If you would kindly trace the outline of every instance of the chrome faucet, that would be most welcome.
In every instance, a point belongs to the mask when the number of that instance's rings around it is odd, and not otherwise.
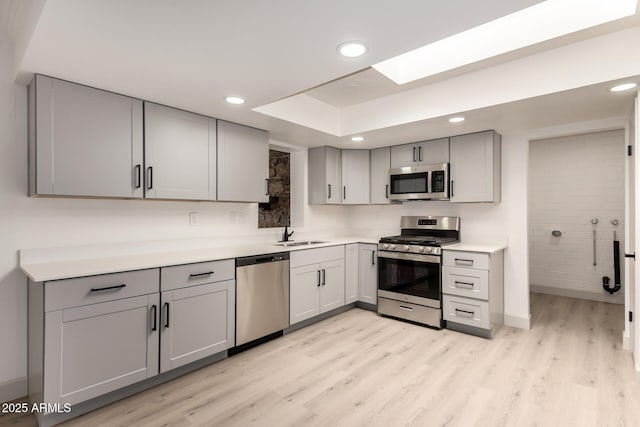
[[[282,240],[280,241],[284,242],[288,242],[290,237],[294,234],[294,231],[288,232],[288,228],[290,225],[290,220],[288,215],[285,215],[285,227],[283,233]]]

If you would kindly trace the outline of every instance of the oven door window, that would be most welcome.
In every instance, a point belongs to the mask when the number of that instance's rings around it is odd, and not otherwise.
[[[427,193],[428,189],[428,172],[421,172],[419,173],[395,174],[390,176],[391,194]]]
[[[378,271],[379,275],[378,282],[380,290],[410,295],[436,300],[440,300],[440,264],[434,263],[378,257]]]

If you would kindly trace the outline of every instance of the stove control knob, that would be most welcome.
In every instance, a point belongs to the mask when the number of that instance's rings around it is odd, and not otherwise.
[[[432,248],[431,247],[427,247],[425,251],[426,253],[430,253],[432,252]]]
[[[409,251],[410,247],[408,245],[404,245],[403,249],[406,251]]]
[[[392,245],[389,245],[389,249],[394,250],[396,249],[396,246],[394,244],[390,244]]]
[[[387,243],[383,244],[383,249],[389,249],[389,244],[385,244]]]
[[[424,252],[425,248],[421,246],[417,248],[418,252]]]

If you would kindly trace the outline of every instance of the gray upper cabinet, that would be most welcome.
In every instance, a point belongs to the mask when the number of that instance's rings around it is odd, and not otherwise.
[[[452,137],[450,147],[451,162],[450,167],[450,202],[500,202],[501,196],[501,136],[494,131],[483,132]]]
[[[449,137],[439,139],[395,146],[391,147],[391,168],[398,168],[402,167],[423,165],[437,163],[444,163],[449,162]]]
[[[218,177],[218,200],[223,201],[254,202],[268,202],[269,150],[268,132],[220,120],[218,120],[218,163],[217,167]]]
[[[370,154],[369,150],[341,150],[341,156],[342,204],[368,204],[370,201]]]
[[[142,101],[136,99],[67,82],[37,74],[29,89],[30,105],[30,195],[88,196],[136,198],[142,197],[143,123]]]
[[[381,148],[371,150],[370,155],[370,204],[389,204],[389,180],[390,158],[390,147],[383,147]]]
[[[151,103],[145,102],[145,198],[207,200],[216,200],[216,120],[204,116]]]
[[[342,159],[341,150],[333,147],[326,146],[310,148],[308,151],[309,204],[340,204],[342,199]]]

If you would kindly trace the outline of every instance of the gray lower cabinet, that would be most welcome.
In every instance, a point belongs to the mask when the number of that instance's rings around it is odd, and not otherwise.
[[[492,337],[499,326],[503,324],[504,312],[503,251],[488,253],[444,249],[443,254],[442,282],[443,304],[443,318],[446,322],[447,328],[488,337]]]
[[[345,304],[349,304],[358,301],[358,259],[359,255],[358,251],[359,245],[356,243],[345,245]]]
[[[63,403],[76,404],[149,378],[158,374],[159,329],[159,273],[158,269],[136,271],[39,283],[29,282],[29,394],[32,402]]]
[[[450,142],[450,199],[451,203],[462,202],[500,202],[501,198],[501,136],[494,131],[487,131],[477,133],[451,137]]]
[[[143,197],[142,182],[143,142],[143,108],[140,100],[40,75],[36,75],[29,88],[29,127],[30,195],[121,197],[125,198],[139,198]]]
[[[377,280],[378,275],[377,268],[377,245],[373,244],[359,244],[358,275],[358,301],[374,305],[377,305],[377,289],[378,285]]]
[[[235,260],[224,260],[161,268],[161,304],[160,327],[161,332],[160,371],[165,372],[233,347],[235,342]]]
[[[269,141],[268,132],[220,120],[218,120],[218,153],[217,157],[218,187],[218,200],[223,201],[254,202],[268,202],[269,156]]]
[[[144,102],[145,118],[145,198],[205,200],[216,200],[216,155],[217,149],[216,120],[208,117],[156,104]]]
[[[345,245],[338,246],[305,250],[292,252],[290,256],[290,325],[294,324],[345,305]]]

